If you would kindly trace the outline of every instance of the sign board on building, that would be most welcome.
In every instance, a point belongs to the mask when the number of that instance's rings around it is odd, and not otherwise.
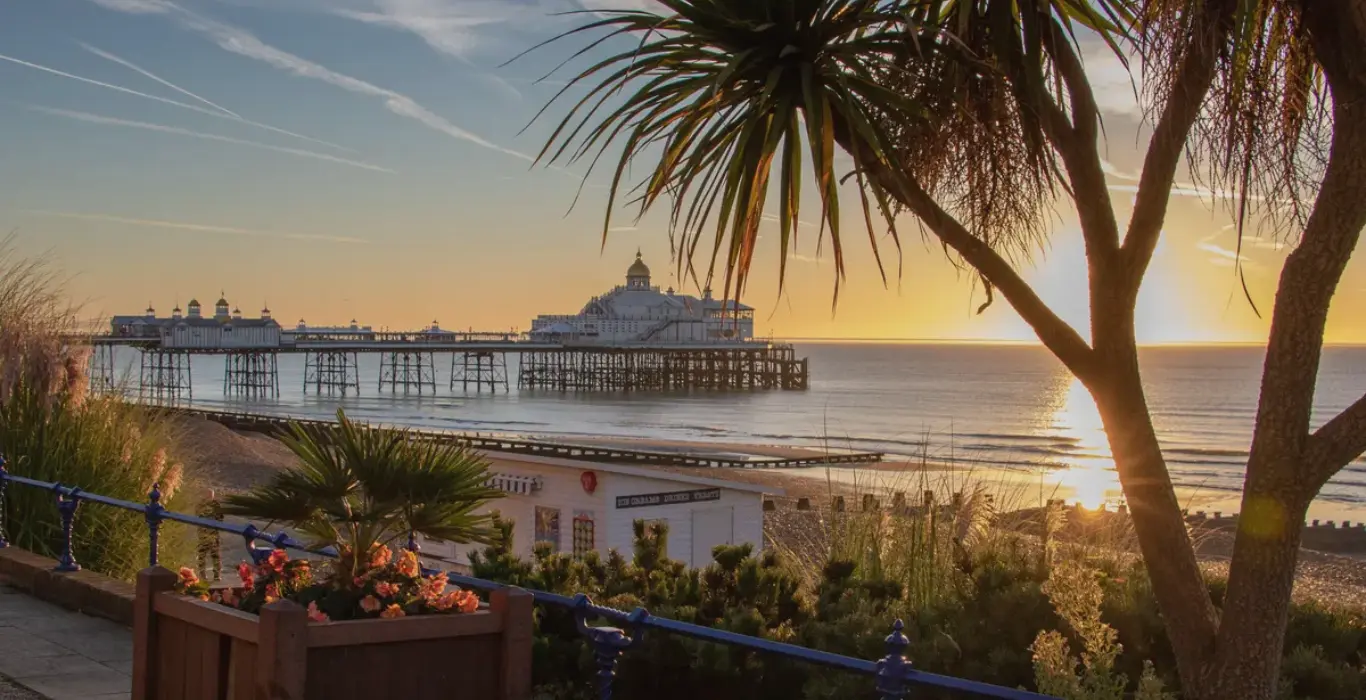
[[[682,504],[720,500],[721,488],[710,488],[694,490],[622,496],[616,498],[615,507],[619,509],[652,506]]]

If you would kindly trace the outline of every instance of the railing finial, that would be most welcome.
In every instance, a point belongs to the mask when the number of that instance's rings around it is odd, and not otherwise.
[[[0,550],[9,546],[6,535],[5,522],[4,518],[5,510],[5,494],[8,481],[8,472],[6,468],[6,459],[0,454]]]
[[[876,663],[876,689],[882,700],[900,700],[905,697],[908,671],[912,668],[910,662],[905,658],[904,651],[909,645],[909,639],[903,634],[904,624],[901,619],[896,619],[892,626],[892,633],[885,638],[887,655]]]
[[[154,483],[149,494],[149,502],[144,510],[145,520],[149,529],[149,566],[154,567],[158,565],[159,553],[159,529],[165,509],[161,502],[162,494],[159,483]]]
[[[62,553],[54,570],[61,572],[74,572],[82,569],[73,556],[73,527],[75,514],[80,505],[80,488],[71,488],[66,496],[62,492],[63,486],[59,483],[55,483],[52,489],[56,495],[58,509],[61,517],[63,534]]]
[[[593,646],[594,658],[598,669],[596,674],[598,682],[600,700],[611,700],[613,683],[615,679],[617,661],[621,654],[637,641],[618,628],[588,626],[587,619],[596,615],[592,601],[586,594],[581,593],[574,596],[574,612],[577,630],[587,638]],[[642,609],[638,609],[630,615],[632,620],[643,620],[648,614]]]

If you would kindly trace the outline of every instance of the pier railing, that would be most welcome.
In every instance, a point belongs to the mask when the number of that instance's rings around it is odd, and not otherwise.
[[[780,657],[868,677],[882,700],[902,700],[918,689],[946,690],[958,696],[1004,700],[1048,700],[1052,696],[944,675],[918,671],[904,654],[909,643],[901,620],[895,620],[886,639],[886,655],[876,660],[862,659],[654,616],[641,607],[629,612],[595,604],[586,594],[569,596],[528,589],[536,604],[571,611],[578,630],[593,647],[599,696],[604,700],[611,700],[617,661],[647,634],[664,633]],[[161,503],[160,486],[154,486],[146,503],[138,503],[87,492],[77,487],[11,475],[0,456],[0,548],[8,547],[4,520],[6,488],[13,485],[51,492],[63,526],[56,572],[80,571],[72,539],[73,524],[80,506],[87,503],[143,513],[149,531],[149,566],[158,566],[160,528],[163,522],[174,522],[242,537],[253,560],[260,564],[274,549],[294,550],[332,559],[338,555],[334,547],[313,548],[287,535],[283,530],[272,533],[258,529],[254,524],[237,525],[167,510]],[[448,572],[448,580],[460,586],[485,593],[507,585]],[[590,621],[602,621],[612,626],[594,626]],[[410,537],[409,547],[417,549]],[[437,573],[424,567],[424,573]]]

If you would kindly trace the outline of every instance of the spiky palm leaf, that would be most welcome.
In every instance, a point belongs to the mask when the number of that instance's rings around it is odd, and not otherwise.
[[[411,435],[409,431],[356,425],[339,409],[337,427],[293,425],[282,441],[300,458],[297,465],[280,473],[269,483],[250,492],[225,498],[224,513],[289,524],[318,545],[339,545],[354,552],[367,552],[376,543],[387,544],[412,532],[454,542],[487,542],[492,533],[490,516],[473,512],[500,494],[487,486],[487,462],[462,445],[431,443]]]
[[[604,58],[577,75],[551,102],[579,83],[593,84],[556,127],[538,157],[552,162],[592,158],[588,173],[615,141],[622,146],[610,186],[604,237],[628,166],[639,157],[654,163],[631,191],[642,215],[667,194],[671,235],[680,275],[698,279],[693,261],[704,239],[711,237],[708,278],[719,260],[725,267],[725,291],[738,297],[745,287],[776,163],[781,285],[790,249],[796,244],[805,159],[809,159],[821,208],[819,245],[828,227],[838,282],[845,269],[835,144],[850,154],[866,231],[885,283],[875,222],[884,223],[899,253],[895,193],[900,176],[917,177],[932,192],[962,193],[973,229],[987,244],[1011,247],[1033,239],[1019,233],[1019,211],[1042,212],[1056,169],[1033,112],[1010,104],[1007,72],[991,52],[999,50],[1033,62],[1038,75],[1048,72],[1038,33],[1025,33],[1016,0],[660,0],[671,15],[634,11],[614,12],[555,38],[596,30],[607,32],[575,56],[620,36],[639,40],[633,48]],[[1131,14],[1125,0],[1039,0],[1036,9],[1063,27],[1086,26],[1112,38]]]

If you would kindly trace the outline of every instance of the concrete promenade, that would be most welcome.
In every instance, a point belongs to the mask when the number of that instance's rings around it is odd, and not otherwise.
[[[37,696],[9,687],[0,678],[0,700],[28,700],[35,697],[57,700],[116,700],[130,697],[133,644],[131,630],[116,623],[75,612],[41,601],[7,585],[0,584],[0,675],[36,692]]]

